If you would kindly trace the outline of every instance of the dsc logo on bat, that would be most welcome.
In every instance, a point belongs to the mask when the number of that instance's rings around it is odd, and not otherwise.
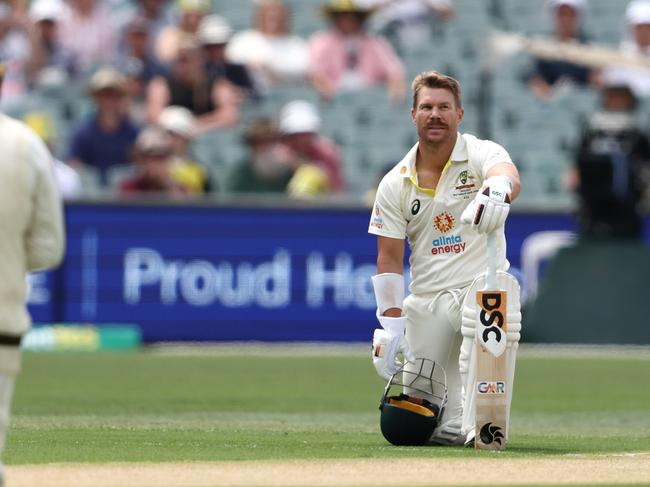
[[[477,293],[477,304],[479,305],[478,320],[479,326],[477,330],[477,338],[480,344],[490,353],[497,358],[505,351],[506,345],[506,319],[507,315],[506,298],[506,293],[503,291],[482,291]]]

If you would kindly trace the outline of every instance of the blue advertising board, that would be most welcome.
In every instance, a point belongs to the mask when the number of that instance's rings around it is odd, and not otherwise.
[[[142,327],[144,341],[249,340],[282,341],[368,341],[375,326],[374,313],[375,303],[370,278],[375,272],[376,238],[367,234],[369,210],[336,208],[244,208],[217,206],[90,204],[75,204],[67,206],[67,252],[64,265],[54,273],[33,276],[30,306],[35,321],[86,323],[136,323]],[[519,267],[522,241],[529,235],[540,230],[572,230],[575,222],[569,215],[520,214],[512,214],[507,225],[508,257],[514,268]]]

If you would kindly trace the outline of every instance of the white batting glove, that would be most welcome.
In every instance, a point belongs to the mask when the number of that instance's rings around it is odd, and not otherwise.
[[[410,362],[414,361],[415,357],[410,350],[404,332],[406,321],[405,317],[392,318],[383,316],[379,316],[378,318],[384,329],[375,329],[373,337],[373,343],[372,354],[373,364],[379,376],[386,380],[390,380],[391,376],[397,372],[402,365],[397,356],[401,353],[405,361]]]
[[[506,176],[493,176],[485,180],[482,190],[478,193],[473,201],[466,207],[461,216],[461,221],[472,226],[478,233],[487,234],[503,226],[510,210],[510,194],[512,190],[512,181]]]

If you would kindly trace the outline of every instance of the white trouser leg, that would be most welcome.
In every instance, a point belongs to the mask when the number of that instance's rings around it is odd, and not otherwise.
[[[459,356],[459,369],[461,377],[463,405],[462,430],[464,435],[471,434],[475,426],[475,415],[474,393],[475,373],[474,353],[477,314],[476,291],[484,289],[485,285],[485,278],[482,274],[472,284],[467,293],[463,304],[461,333],[463,337]],[[506,394],[507,398],[507,409],[506,438],[508,438],[510,408],[512,399],[517,350],[520,339],[521,321],[519,284],[514,277],[506,272],[499,271],[497,275],[499,288],[507,292],[507,336],[506,340],[507,380]]]
[[[411,295],[404,300],[404,312],[407,318],[406,335],[407,340],[415,357],[430,359],[443,367],[446,373],[448,396],[448,401],[440,424],[434,433],[433,438],[440,436],[442,431],[448,431],[444,442],[453,442],[460,432],[462,408],[462,402],[460,377],[458,369],[458,355],[462,337],[459,332],[460,328],[460,290],[451,290],[432,295],[417,296]]]
[[[9,426],[10,413],[15,381],[16,377],[19,372],[21,363],[21,351],[19,347],[13,346],[0,346],[0,467],[5,444],[7,431]]]
[[[5,444],[7,431],[9,426],[10,412],[12,398],[15,380],[15,376],[10,375],[0,372],[0,461],[1,459]]]

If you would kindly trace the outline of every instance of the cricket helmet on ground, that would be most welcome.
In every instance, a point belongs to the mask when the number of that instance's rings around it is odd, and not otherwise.
[[[403,366],[392,376],[385,389],[380,404],[380,425],[382,433],[386,440],[395,445],[406,445],[417,446],[426,444],[431,437],[442,416],[447,399],[446,373],[442,367],[429,359],[419,358],[412,362],[408,363]],[[400,394],[390,395],[393,388],[402,390]]]

